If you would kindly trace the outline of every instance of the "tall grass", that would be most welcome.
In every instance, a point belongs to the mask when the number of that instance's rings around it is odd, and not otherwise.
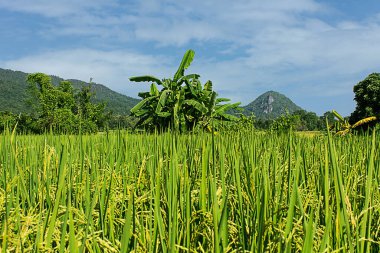
[[[7,133],[0,136],[0,252],[271,252],[380,252],[380,165],[379,148],[380,138],[375,135],[335,137],[330,135],[309,137],[287,134],[280,135],[249,132],[226,133],[215,136],[208,134],[189,135],[157,134],[136,134],[121,131],[108,134],[75,136],[63,135],[26,136]]]

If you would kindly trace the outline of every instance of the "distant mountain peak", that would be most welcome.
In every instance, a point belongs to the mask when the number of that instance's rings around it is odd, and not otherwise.
[[[272,92],[268,92],[268,93],[263,100],[260,106],[260,107],[266,115],[272,113],[273,109],[273,103],[275,100],[271,93]]]
[[[246,106],[243,107],[246,114],[252,113],[259,119],[273,119],[278,117],[286,113],[292,113],[298,110],[302,110],[302,108],[297,105],[284,95],[278,92],[270,90],[262,94],[253,101]]]

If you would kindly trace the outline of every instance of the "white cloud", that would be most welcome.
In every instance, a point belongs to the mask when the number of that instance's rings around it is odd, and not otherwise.
[[[87,81],[92,77],[94,82],[103,84],[114,90],[136,98],[138,91],[144,90],[147,86],[140,84],[131,84],[128,79],[132,76],[150,74],[155,75],[161,78],[163,73],[167,73],[173,70],[168,66],[170,62],[165,62],[161,56],[155,56],[141,55],[133,52],[125,51],[114,51],[110,52],[87,49],[77,49],[73,50],[54,51],[39,55],[33,55],[11,61],[0,63],[2,67],[23,71],[28,73],[41,72],[48,74],[56,75],[66,79],[77,79]]]
[[[65,36],[70,35],[86,37],[87,36],[96,36],[121,39],[124,41],[131,36],[127,31],[123,32],[120,28],[126,28],[126,26],[136,21],[132,15],[122,14],[123,10],[131,8],[132,4],[125,5],[120,5],[117,0],[83,0],[79,1],[75,0],[35,0],[31,1],[25,0],[14,0],[10,1],[4,0],[0,0],[0,10],[4,9],[15,12],[33,14],[47,18],[50,21],[43,23],[39,31],[42,36],[49,38],[56,36]]]
[[[231,2],[223,0],[221,1],[207,1],[195,0],[190,3],[182,1],[163,1],[166,3],[154,1],[141,1],[138,6],[136,11],[140,21],[135,24],[136,32],[138,38],[156,41],[161,44],[170,45],[182,45],[192,40],[201,41],[208,41],[212,40],[227,41],[240,44],[245,42],[251,38],[259,31],[267,28],[274,24],[293,24],[298,21],[294,16],[299,13],[313,13],[323,9],[324,6],[308,0],[288,1],[271,1],[267,2],[259,1],[247,1],[243,0]]]
[[[168,45],[181,46],[194,40],[203,42],[212,40],[227,41],[235,43],[241,43],[250,39],[257,30],[264,29],[272,24],[292,24],[297,21],[293,15],[300,13],[313,13],[323,9],[322,5],[309,0],[282,0],[266,2],[256,1],[236,0],[232,5],[230,1],[222,0],[217,2],[213,1],[195,0],[191,2],[170,0],[162,1],[147,0],[143,1],[130,1],[126,3],[122,3],[115,0],[84,0],[80,1],[72,0],[35,0],[31,2],[27,0],[16,0],[10,1],[0,0],[0,8],[21,12],[32,13],[51,18],[55,18],[58,23],[48,24],[49,32],[58,35],[103,35],[108,28],[116,34],[122,30],[133,30],[139,40],[152,41],[157,42],[161,45]],[[115,36],[120,38],[124,36]]]
[[[30,13],[37,14],[48,17],[62,17],[69,16],[75,14],[83,13],[89,10],[98,10],[103,8],[106,6],[113,6],[117,3],[113,0],[83,0],[79,1],[75,0],[35,0],[31,1],[27,0],[14,0],[10,1],[6,0],[0,0],[0,8],[4,8],[13,11]]]
[[[352,108],[352,86],[371,72],[380,70],[380,51],[378,45],[380,38],[380,16],[370,17],[360,21],[348,20],[330,21],[327,16],[335,12],[326,4],[313,0],[250,1],[246,0],[228,1],[195,0],[190,2],[182,0],[162,0],[129,1],[123,5],[121,1],[93,0],[76,1],[72,0],[61,1],[36,0],[32,2],[25,0],[8,1],[0,0],[0,8],[22,12],[33,13],[56,19],[46,28],[50,36],[59,36],[98,37],[104,44],[120,48],[126,40],[131,50],[103,51],[89,44],[85,48],[73,50],[54,50],[37,55],[26,56],[4,63],[7,67],[31,72],[42,71],[68,78],[87,80],[91,77],[117,91],[123,91],[130,95],[137,94],[137,85],[129,85],[128,77],[132,75],[147,74],[151,73],[160,77],[171,75],[179,62],[181,55],[172,55],[169,50],[177,52],[182,48],[198,45],[208,52],[207,56],[197,55],[190,71],[200,73],[203,81],[213,80],[216,88],[224,96],[247,103],[264,91],[271,89],[291,92],[295,99],[302,101],[338,96],[347,96],[347,102],[340,107]],[[147,53],[137,46],[142,43],[149,43],[153,48],[148,48]],[[217,49],[213,46],[218,43],[224,45]]]

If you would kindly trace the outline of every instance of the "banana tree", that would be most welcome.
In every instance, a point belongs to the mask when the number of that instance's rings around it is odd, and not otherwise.
[[[201,95],[199,99],[201,101],[205,104],[207,110],[203,117],[199,117],[199,127],[207,128],[210,132],[211,130],[212,121],[216,129],[220,123],[227,121],[237,121],[238,119],[237,117],[230,114],[227,112],[237,108],[241,103],[235,103],[231,104],[226,102],[230,102],[230,99],[224,98],[217,98],[217,93],[212,90],[212,82],[208,81],[204,86]]]
[[[338,135],[345,135],[349,133],[354,129],[362,125],[369,123],[369,122],[377,120],[377,117],[373,116],[369,117],[367,117],[358,121],[352,125],[337,112],[338,111],[332,110],[332,112],[334,115],[338,120],[337,132],[335,133]]]
[[[162,130],[169,128],[176,130],[183,131],[191,130],[201,122],[206,123],[210,118],[217,117],[227,120],[231,120],[233,118],[225,115],[225,111],[229,108],[237,105],[224,104],[219,106],[218,103],[224,101],[229,101],[226,99],[215,100],[217,95],[212,89],[212,84],[209,80],[203,87],[199,79],[201,77],[197,74],[185,75],[185,70],[190,66],[195,54],[193,50],[188,50],[185,54],[173,78],[167,79],[160,79],[153,76],[146,75],[146,76],[131,77],[130,80],[136,82],[151,82],[151,88],[149,92],[143,92],[138,94],[143,100],[130,110],[133,115],[140,118],[135,127],[143,126],[149,129],[158,128]],[[163,86],[160,91],[157,86]]]

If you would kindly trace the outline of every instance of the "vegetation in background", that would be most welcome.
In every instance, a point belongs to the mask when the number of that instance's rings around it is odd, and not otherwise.
[[[109,118],[107,126],[108,126],[108,128],[112,130],[127,129],[131,130],[136,124],[138,120],[136,117],[129,115],[123,115],[111,114]]]
[[[212,82],[208,81],[202,86],[198,74],[193,74],[185,75],[185,70],[189,67],[193,60],[195,54],[193,50],[188,50],[184,55],[182,60],[173,78],[163,79],[161,80],[152,76],[147,76],[131,77],[130,80],[136,82],[152,82],[151,87],[149,92],[142,92],[138,94],[143,100],[130,110],[132,115],[140,118],[135,127],[143,127],[150,130],[158,129],[159,130],[165,130],[169,128],[183,132],[193,129],[197,127],[204,128],[210,128],[211,120],[224,121],[236,120],[236,117],[227,113],[227,111],[238,107],[240,103],[232,104],[228,104],[229,99],[221,98],[217,98],[217,94],[212,88]],[[157,86],[163,87],[160,91]]]
[[[255,114],[254,125],[256,129],[269,130],[277,117],[286,115],[286,109],[290,115],[295,114],[299,115],[301,122],[293,129],[301,131],[325,130],[326,116],[331,128],[335,125],[335,117],[332,112],[326,112],[323,116],[318,117],[313,113],[302,110],[289,99],[280,93],[271,91],[263,94],[248,105],[241,107],[242,111],[226,111],[238,116],[241,112],[247,115]],[[8,122],[19,122],[17,130],[23,132],[40,132],[31,114],[34,108],[25,102],[30,100],[30,96],[27,92],[26,73],[15,71],[0,69],[0,109],[1,113],[0,117],[1,131],[3,130],[6,122],[10,129],[15,125]],[[132,128],[138,120],[138,118],[128,115],[129,109],[136,105],[140,100],[130,98],[112,91],[106,87],[98,84],[92,84],[91,88],[91,92],[97,95],[92,97],[90,102],[95,103],[108,102],[105,110],[108,114],[112,110],[113,114],[109,115],[109,128],[114,129],[119,127],[124,128]],[[378,118],[379,98],[378,100],[379,74],[374,72],[364,80],[357,84],[354,89],[357,106],[354,113],[347,119],[351,125],[360,120],[370,116],[374,116]],[[79,90],[83,87],[88,85],[83,82],[76,80],[69,80],[75,90]],[[64,80],[58,77],[52,76],[52,82],[54,86],[58,86]],[[379,121],[377,120],[358,127],[360,129],[374,126]],[[223,128],[231,128],[233,124],[224,124]],[[270,114],[263,112],[268,109],[272,109]],[[270,107],[270,95],[274,100]]]
[[[326,128],[325,116],[320,117],[315,114],[317,113],[312,112],[308,112],[304,110],[298,110],[293,113],[293,115],[298,116],[299,120],[298,125],[296,125],[296,130],[299,131],[317,131],[322,130]]]
[[[254,124],[255,128],[263,130],[282,131],[286,131],[291,129],[295,131],[326,131],[326,117],[328,120],[329,124],[334,124],[335,120],[333,115],[331,112],[327,112],[322,116],[318,116],[313,112],[308,112],[304,110],[298,110],[291,113],[285,113],[274,119],[255,119]]]
[[[271,132],[272,131],[279,132],[295,130],[299,126],[301,122],[300,120],[300,116],[296,114],[291,114],[287,113],[283,115],[282,115],[274,120],[273,121],[270,127]]]
[[[32,113],[33,109],[28,102],[30,99],[30,95],[28,91],[28,84],[26,80],[28,75],[29,74],[19,71],[6,70],[0,68],[0,111],[5,112],[10,112],[17,115],[21,114],[26,115]],[[104,102],[106,103],[105,112],[115,115],[125,116],[129,115],[129,110],[139,102],[140,100],[120,94],[103,85],[91,82],[91,92],[95,94],[91,99],[93,103],[98,104]],[[89,86],[90,83],[72,79],[68,80],[72,85],[75,90],[80,90],[85,86]],[[50,76],[53,85],[58,86],[65,79],[55,76]]]
[[[22,133],[36,133],[40,131],[36,123],[35,119],[30,116],[32,115],[26,114],[16,114],[9,112],[0,112],[0,133],[3,133],[4,131],[11,130],[16,128],[16,131]]]
[[[231,124],[226,123],[227,129],[229,131],[235,131],[238,129],[242,131],[253,131],[253,130],[255,127],[256,118],[254,114],[252,112],[252,114],[248,116],[242,113],[241,113],[237,121],[235,121]]]
[[[17,115],[15,115],[9,112],[0,112],[0,131],[6,129],[14,129],[12,128],[16,125],[17,119]]]
[[[249,115],[253,113],[257,119],[264,120],[272,120],[277,118],[287,113],[292,114],[297,111],[302,110],[302,108],[293,103],[289,98],[282,94],[278,92],[273,91],[269,91],[262,94],[253,101],[247,105],[242,107],[243,113]]]
[[[90,85],[81,87],[83,88],[73,96],[76,101],[76,107],[74,107],[74,112],[79,120],[80,131],[85,132],[96,132],[103,129],[107,126],[110,114],[105,113],[106,102],[99,103],[101,104],[96,104],[92,102],[92,98],[95,94],[91,90],[92,85],[90,80]]]
[[[355,110],[351,115],[349,120],[351,124],[353,124],[358,121],[372,116],[379,117],[380,113],[380,73],[372,73],[363,80],[354,86],[353,90],[355,94],[355,100],[357,104]]]
[[[52,84],[50,76],[41,73],[29,74],[27,79],[32,97],[36,100],[33,104],[35,110],[34,117],[36,120],[37,129],[41,131],[52,130],[56,132],[69,133],[76,133],[80,131],[85,132],[96,132],[105,125],[107,118],[106,114],[104,112],[105,104],[94,104],[90,101],[93,94],[90,86],[85,86],[77,93],[75,93],[72,84],[67,81],[62,81],[57,87]]]
[[[25,102],[30,99],[30,94],[26,92],[27,83],[26,82],[27,74],[17,71],[6,70],[0,69],[0,110],[4,115],[8,114],[4,119],[0,119],[0,122],[5,122],[9,120],[8,116],[12,116],[12,122],[18,122],[17,131],[24,132],[31,132],[36,133],[40,131],[31,114],[33,112],[32,107]],[[91,93],[97,93],[91,98],[91,102],[95,104],[103,102],[107,103],[105,110],[107,114],[112,111],[111,116],[109,114],[108,129],[126,128],[131,129],[139,119],[133,116],[128,115],[130,109],[137,104],[140,100],[130,98],[112,91],[104,86],[98,84],[92,83],[91,88]],[[286,110],[283,108],[290,108],[289,112],[292,114],[297,112],[298,107],[283,95],[276,92],[267,92],[259,97],[248,106],[242,107],[238,110],[229,110],[225,112],[239,116],[241,112],[249,117],[254,112],[255,117],[253,121],[255,128],[264,130],[269,129],[275,118],[263,118],[258,110],[262,112],[266,108],[263,103],[269,101],[261,98],[269,98],[265,94],[270,95],[274,98],[272,116],[276,113],[277,117],[284,114]],[[315,123],[316,118],[306,116],[314,113],[309,112],[301,113],[301,124],[297,126],[295,130],[321,130],[325,129],[325,122],[324,117],[320,117],[317,129]],[[81,81],[75,80],[69,80],[75,91],[79,90],[89,85]],[[218,127],[221,129],[236,129],[241,122],[236,125],[233,123],[224,122]],[[57,86],[64,80],[55,76],[51,76],[53,85]],[[8,124],[12,129],[14,125]],[[4,123],[0,130],[4,129]],[[291,110],[294,106],[295,111]]]
[[[26,80],[27,74],[17,71],[5,70],[0,68],[0,111],[12,113],[17,115],[21,113],[24,114],[28,114],[32,112],[32,108],[28,105],[27,101],[30,97],[27,91],[27,85]]]

